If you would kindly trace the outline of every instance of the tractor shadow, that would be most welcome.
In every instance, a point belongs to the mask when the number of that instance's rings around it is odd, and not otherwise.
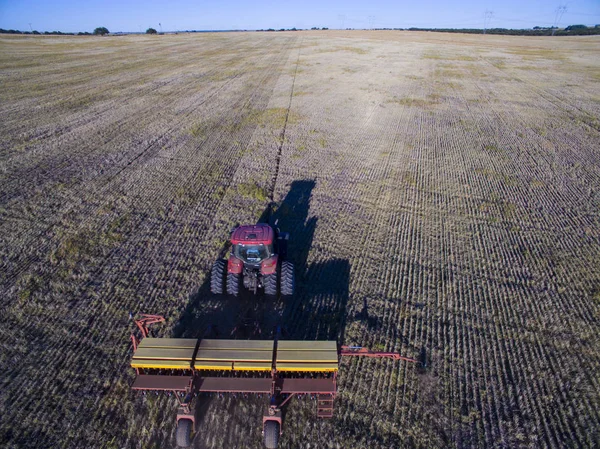
[[[318,221],[316,217],[309,217],[310,201],[315,184],[313,180],[292,181],[289,192],[281,203],[266,209],[259,221],[277,225],[283,232],[290,232],[290,237],[286,259],[294,263],[296,286],[293,297],[283,299],[275,303],[266,304],[262,321],[266,329],[272,330],[279,325],[283,339],[326,340],[343,341],[346,322],[346,310],[349,294],[350,270],[349,260],[337,259],[308,263],[308,258],[313,242]]]

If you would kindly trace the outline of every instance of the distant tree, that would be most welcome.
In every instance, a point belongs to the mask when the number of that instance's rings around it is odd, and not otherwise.
[[[328,27],[323,27],[322,30],[328,30]]]
[[[96,27],[93,33],[95,35],[99,35],[103,36],[107,34],[109,34],[109,30],[105,27]]]
[[[320,28],[316,27],[312,27],[311,30],[317,30]]]
[[[146,34],[157,34],[157,30],[153,28],[149,28],[146,30]]]
[[[571,25],[565,28],[566,31],[582,30],[587,29],[587,26],[583,25]]]

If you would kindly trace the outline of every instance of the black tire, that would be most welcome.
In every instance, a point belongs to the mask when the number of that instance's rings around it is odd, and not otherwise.
[[[263,276],[263,283],[265,296],[269,299],[275,299],[277,296],[277,272],[273,274]]]
[[[214,263],[212,268],[211,275],[210,288],[212,293],[216,295],[222,295],[225,291],[225,274],[227,270],[227,263],[224,259],[219,259]]]
[[[178,447],[189,447],[191,444],[192,420],[188,419],[180,419],[177,424],[176,435],[176,442]]]
[[[294,295],[295,285],[294,270],[294,266],[291,262],[285,261],[282,264],[281,273],[280,288],[280,292],[282,297],[291,297]]]
[[[241,275],[239,274],[227,273],[227,283],[226,287],[228,295],[235,297],[239,297]]]
[[[280,434],[280,426],[279,422],[273,420],[265,421],[264,428],[264,444],[267,449],[276,449],[278,445],[278,442]]]

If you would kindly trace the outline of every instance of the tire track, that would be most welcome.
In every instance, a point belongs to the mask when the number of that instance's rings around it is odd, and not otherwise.
[[[292,103],[299,63],[302,46],[302,40],[300,40],[299,44],[297,60],[291,87],[289,101],[286,113],[284,125],[280,135],[280,142],[279,147],[277,153],[274,173],[271,181],[271,185],[269,189],[269,198],[271,202],[274,202],[274,194],[278,178],[281,160],[283,146],[285,142],[285,135]]]

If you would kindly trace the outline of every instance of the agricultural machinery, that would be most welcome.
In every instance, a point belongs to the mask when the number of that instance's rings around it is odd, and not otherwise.
[[[242,287],[257,293],[261,288],[267,298],[275,299],[279,294],[283,297],[291,297],[294,293],[294,265],[289,261],[285,260],[289,234],[280,232],[276,225],[272,226],[264,223],[240,226],[232,231],[230,239],[231,247],[231,252],[228,260],[219,259],[214,263],[211,273],[211,293],[219,295],[226,293],[235,297],[239,296]]]
[[[273,340],[250,340],[149,338],[148,325],[165,320],[160,315],[143,315],[135,321],[141,333],[140,339],[132,335],[134,352],[131,364],[137,375],[131,389],[145,392],[172,392],[179,402],[177,417],[176,440],[179,447],[189,447],[193,435],[197,430],[193,402],[199,394],[252,394],[263,395],[269,398],[262,420],[264,444],[267,449],[275,449],[282,433],[282,407],[295,396],[309,395],[316,400],[317,418],[329,418],[333,417],[340,357],[346,356],[361,356],[401,360],[412,362],[416,361],[392,352],[373,352],[361,347],[338,346],[337,341],[303,341],[282,339],[278,330]]]

